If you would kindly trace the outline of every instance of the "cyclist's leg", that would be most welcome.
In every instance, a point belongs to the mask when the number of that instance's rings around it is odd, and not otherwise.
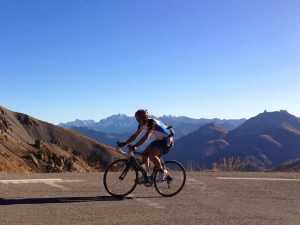
[[[160,149],[158,148],[154,148],[150,153],[149,157],[151,161],[152,161],[155,166],[155,168],[157,168],[161,170],[163,170],[163,168],[160,158]]]
[[[161,171],[160,175],[160,179],[163,180],[170,178],[171,178],[169,172],[165,166],[163,166],[161,159],[162,153],[162,149],[158,147],[154,147],[146,149],[148,151],[145,151],[147,155],[147,156],[154,164],[156,169],[160,170]],[[146,166],[146,168],[149,172],[149,167],[147,168]]]
[[[163,167],[160,158],[161,154],[161,150],[160,145],[158,141],[155,141],[149,145],[144,152],[143,158],[144,162],[147,162],[148,158],[149,159],[152,161],[156,168],[163,170]],[[146,163],[146,166],[148,166],[148,168],[146,167],[148,170],[149,168],[149,164]]]
[[[156,168],[159,168],[162,172],[163,170],[164,177],[165,177],[169,176],[169,172],[165,166],[164,166],[162,162],[161,157],[165,155],[169,152],[173,145],[169,145],[169,144],[168,140],[159,140],[161,141],[156,141],[155,144],[154,144],[157,149],[159,149],[159,153],[158,153],[154,155],[154,160],[158,162],[160,166]]]

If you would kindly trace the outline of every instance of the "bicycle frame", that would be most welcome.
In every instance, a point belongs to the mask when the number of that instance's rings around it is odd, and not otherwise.
[[[132,168],[137,171],[139,172],[140,171],[145,179],[147,179],[147,173],[143,167],[141,166],[144,164],[140,164],[138,161],[138,160],[135,155],[137,153],[132,152],[129,154],[125,154],[129,156],[126,167],[120,176],[119,179],[124,180],[126,176],[128,171]],[[151,176],[152,178],[157,169],[155,166],[152,172]],[[161,161],[163,168],[164,166],[164,162],[162,158]]]
[[[121,150],[123,149],[118,149],[118,151],[127,157],[122,159],[118,159],[110,164],[105,171],[103,179],[104,186],[108,193],[112,195],[112,196],[123,197],[133,192],[137,185],[141,185],[142,184],[148,187],[154,186],[157,192],[161,195],[165,197],[170,197],[174,196],[180,192],[183,188],[185,184],[186,178],[186,173],[184,168],[181,164],[174,160],[169,161],[165,161],[161,158],[163,169],[171,170],[171,173],[167,173],[166,177],[160,175],[166,175],[164,174],[160,174],[160,169],[155,167],[153,168],[151,176],[147,176],[147,170],[142,166],[143,164],[140,159],[137,155],[142,155],[138,152],[127,152]],[[109,174],[116,171],[118,172],[118,178],[120,182],[120,185],[125,184],[127,192],[122,192],[118,191],[116,192],[112,191],[111,186],[116,184],[115,182],[111,183]],[[127,190],[128,183],[122,183],[123,180],[127,180],[127,176],[130,172],[129,180],[133,181],[131,188]],[[180,178],[178,179],[177,173],[172,174],[172,166],[176,166],[178,170]],[[168,189],[166,193],[164,188],[166,184]],[[139,170],[143,177],[139,177]],[[171,186],[176,190],[170,190]],[[178,181],[181,182],[178,187]],[[135,177],[135,181],[131,180]],[[176,185],[170,185],[173,183]],[[175,179],[176,183],[174,183]],[[134,177],[130,176],[133,175]],[[138,179],[143,178],[145,179]]]

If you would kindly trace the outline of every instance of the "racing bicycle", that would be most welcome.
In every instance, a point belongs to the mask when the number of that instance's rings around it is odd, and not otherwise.
[[[181,192],[185,185],[186,181],[186,172],[184,167],[178,162],[174,160],[169,161],[165,161],[161,158],[163,169],[166,169],[168,171],[168,175],[164,177],[164,173],[160,169],[154,168],[150,177],[147,174],[146,170],[143,166],[143,163],[141,159],[142,153],[131,151],[128,146],[128,154],[121,149],[118,150],[127,156],[125,159],[119,159],[113,162],[109,165],[105,171],[103,179],[104,186],[107,192],[114,197],[123,198],[127,196],[133,192],[138,185],[143,185],[147,187],[155,187],[156,191],[161,195],[165,197],[171,197],[176,195]]]

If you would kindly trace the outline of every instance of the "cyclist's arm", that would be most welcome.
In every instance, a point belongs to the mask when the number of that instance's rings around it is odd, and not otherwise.
[[[141,126],[139,126],[135,133],[124,143],[127,145],[134,141],[139,136],[143,129]]]
[[[135,144],[134,147],[138,147],[144,144],[148,139],[150,137],[153,130],[154,129],[148,129],[147,133],[138,141],[139,142]]]
[[[154,120],[150,119],[147,124],[148,129],[146,133],[134,146],[134,147],[138,147],[144,144],[148,139],[151,135],[155,127],[155,123]]]

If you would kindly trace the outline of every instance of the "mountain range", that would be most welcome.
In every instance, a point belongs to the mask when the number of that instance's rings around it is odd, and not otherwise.
[[[167,116],[159,118],[169,124],[175,124],[176,131],[180,134],[180,128],[188,128],[176,139],[175,146],[165,158],[180,160],[187,168],[196,169],[259,171],[273,170],[280,171],[289,171],[300,170],[300,119],[286,111],[278,111],[274,112],[264,112],[247,120],[217,120],[193,119],[185,117],[177,117]],[[116,140],[125,140],[130,134],[129,130],[136,126],[134,119],[123,115],[116,115],[96,123],[92,121],[75,121],[79,127],[72,125],[72,129],[60,127],[37,119],[25,114],[11,111],[0,106],[0,171],[15,172],[58,172],[73,171],[84,172],[102,170],[114,159],[122,156],[115,149],[108,144],[114,145]],[[102,128],[106,127],[110,132],[103,132],[90,127],[100,123]],[[122,126],[124,133],[112,133]]]
[[[299,118],[283,110],[275,112],[264,112],[254,117],[247,120],[196,119],[185,117],[164,116],[157,118],[167,124],[171,124],[175,127],[176,135],[176,143],[174,148],[167,157],[181,161],[185,166],[195,169],[199,169],[242,170],[254,170],[256,171],[265,170],[297,168],[298,159],[300,159],[300,125]],[[137,126],[134,118],[124,115],[114,115],[98,122],[95,122],[93,126],[87,125],[82,126],[83,123],[79,120],[65,124],[60,124],[63,126],[72,126],[70,128],[97,140],[112,145],[118,140],[125,140]],[[106,128],[109,131],[114,131],[115,133],[104,132]],[[116,132],[121,129],[124,133]]]
[[[102,140],[104,143],[111,144],[115,139],[119,139],[134,132],[137,128],[137,123],[134,117],[132,117],[122,114],[114,115],[107,118],[103,119],[98,122],[91,120],[77,120],[73,121],[59,124],[59,126],[76,130],[90,137],[90,135],[99,137],[98,140]],[[167,116],[157,117],[153,116],[168,125],[172,125],[176,131],[176,138],[178,139],[196,130],[200,127],[206,124],[210,123],[214,123],[221,126],[227,128],[225,129],[231,130],[239,126],[247,120],[245,119],[228,120],[222,119],[203,119],[205,118],[197,119],[182,116],[178,117],[174,116]],[[103,134],[110,136],[108,140]],[[98,134],[95,132],[99,132]]]
[[[195,168],[212,168],[246,170],[267,170],[279,168],[283,165],[292,165],[289,161],[293,161],[293,167],[298,161],[295,159],[300,159],[300,119],[290,114],[286,111],[279,111],[277,112],[264,112],[248,120],[240,126],[230,131],[222,127],[215,124],[209,124],[202,127],[177,141],[174,150],[170,153],[169,157],[182,161],[185,165]]]

